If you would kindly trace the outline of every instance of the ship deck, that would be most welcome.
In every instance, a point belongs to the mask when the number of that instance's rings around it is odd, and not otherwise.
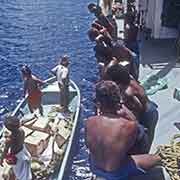
[[[173,98],[173,95],[175,88],[180,88],[179,80],[180,74],[180,63],[176,62],[175,39],[157,39],[159,40],[152,39],[146,40],[142,34],[141,39],[141,45],[140,43],[141,55],[140,75],[139,79],[140,81],[144,79],[150,75],[155,75],[159,78],[167,78],[168,88],[161,90],[150,96],[147,97],[158,105],[159,117],[156,126],[155,130],[154,139],[151,148],[150,153],[156,152],[157,146],[166,144],[170,144],[171,138],[176,134],[180,133],[178,129],[174,125],[175,122],[180,122],[180,102]],[[143,179],[150,180],[171,180],[164,168],[155,168],[144,176],[131,178],[134,180],[139,180]],[[118,29],[122,30],[122,24],[117,21]]]

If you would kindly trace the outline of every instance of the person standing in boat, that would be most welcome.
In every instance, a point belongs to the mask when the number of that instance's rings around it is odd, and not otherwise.
[[[39,109],[39,113],[43,116],[43,108],[41,102],[42,97],[42,93],[39,87],[45,83],[34,75],[32,75],[31,69],[26,65],[24,65],[21,70],[24,81],[24,96],[23,94],[24,98],[27,92],[28,96],[28,99],[27,97],[29,109],[31,113],[33,113],[35,109]]]
[[[6,163],[10,165],[12,165],[13,171],[16,178],[16,179],[21,180],[32,180],[31,163],[31,156],[27,149],[26,148],[24,142],[25,138],[25,134],[24,130],[20,128],[20,121],[17,117],[13,116],[10,116],[6,118],[4,122],[5,127],[11,132],[10,134],[6,139],[4,150],[0,160],[0,165],[3,166],[4,159],[5,161],[6,159]]]
[[[129,152],[135,143],[137,137],[138,131],[138,125],[137,121],[132,118],[127,116],[126,112],[124,109],[124,105],[122,105],[121,112],[117,113],[119,109],[120,95],[118,86],[114,82],[110,81],[102,81],[96,85],[96,100],[99,104],[101,114],[96,116],[89,117],[86,123],[86,144],[90,151],[90,167],[93,173],[98,177],[103,179],[110,180],[129,179],[129,177],[139,175],[145,173],[145,171],[151,168],[160,162],[161,158],[157,155],[144,154],[138,155],[129,155]]]
[[[59,65],[58,65],[54,68],[52,69],[52,73],[56,75],[58,83],[58,84],[60,91],[60,103],[61,109],[65,112],[69,112],[68,106],[69,102],[69,67],[68,69],[69,63],[69,57],[66,55],[64,55],[61,59]]]

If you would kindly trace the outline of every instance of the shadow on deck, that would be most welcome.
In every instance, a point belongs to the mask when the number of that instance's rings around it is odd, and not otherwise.
[[[155,75],[159,78],[167,78],[167,88],[158,91],[154,94],[148,97],[158,105],[159,117],[155,130],[154,139],[151,148],[150,153],[154,153],[157,149],[157,146],[166,144],[170,144],[171,139],[175,134],[179,134],[179,131],[174,125],[175,122],[179,122],[180,112],[178,110],[180,106],[180,102],[173,98],[174,88],[180,88],[179,83],[178,77],[180,77],[180,63],[177,63],[177,58],[175,46],[175,40],[171,39],[156,40],[150,39],[152,40],[143,40],[141,50],[141,64],[140,75],[140,81],[145,78],[149,75]],[[129,180],[170,180],[170,178],[166,171],[162,168],[154,168],[153,170],[149,171],[146,175],[142,176],[135,177]]]
[[[149,40],[143,40],[142,45],[141,52],[142,60],[142,64],[151,64],[153,65],[162,63],[166,63],[175,62],[176,57],[175,40],[173,39],[153,39]]]
[[[158,70],[157,76],[160,78],[162,78],[168,74],[173,68],[180,68],[180,63],[176,63],[177,55],[175,45],[175,40],[173,39],[162,39],[154,40],[156,39],[152,39],[150,40],[144,40],[142,41],[141,56],[141,63],[143,67],[149,66],[148,67],[152,70]]]

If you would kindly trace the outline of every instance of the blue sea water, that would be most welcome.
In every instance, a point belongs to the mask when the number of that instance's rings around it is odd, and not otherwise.
[[[70,70],[71,68],[71,77],[77,84],[80,88],[82,97],[82,105],[80,119],[80,135],[78,140],[78,144],[72,167],[72,171],[70,174],[69,179],[76,179],[80,180],[86,178],[81,175],[88,172],[87,151],[84,141],[84,121],[89,115],[93,113],[93,104],[92,100],[93,90],[93,86],[97,78],[97,70],[93,50],[93,46],[89,41],[87,37],[87,31],[93,18],[91,14],[88,14],[87,5],[91,0],[0,0],[0,81],[0,118],[6,113],[13,110],[22,96],[22,79],[19,70],[19,65],[26,63],[32,68],[33,73],[42,79],[47,79],[50,75],[48,70],[54,67],[57,63],[59,57],[64,54],[69,54],[71,61]]]

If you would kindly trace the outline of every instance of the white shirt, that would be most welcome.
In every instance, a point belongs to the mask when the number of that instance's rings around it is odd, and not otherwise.
[[[65,80],[65,84],[67,85],[69,81],[69,72],[68,68],[62,65],[57,65],[56,67],[52,69],[52,72],[56,73],[56,75],[58,83],[62,84],[63,85],[64,85],[63,80]]]

